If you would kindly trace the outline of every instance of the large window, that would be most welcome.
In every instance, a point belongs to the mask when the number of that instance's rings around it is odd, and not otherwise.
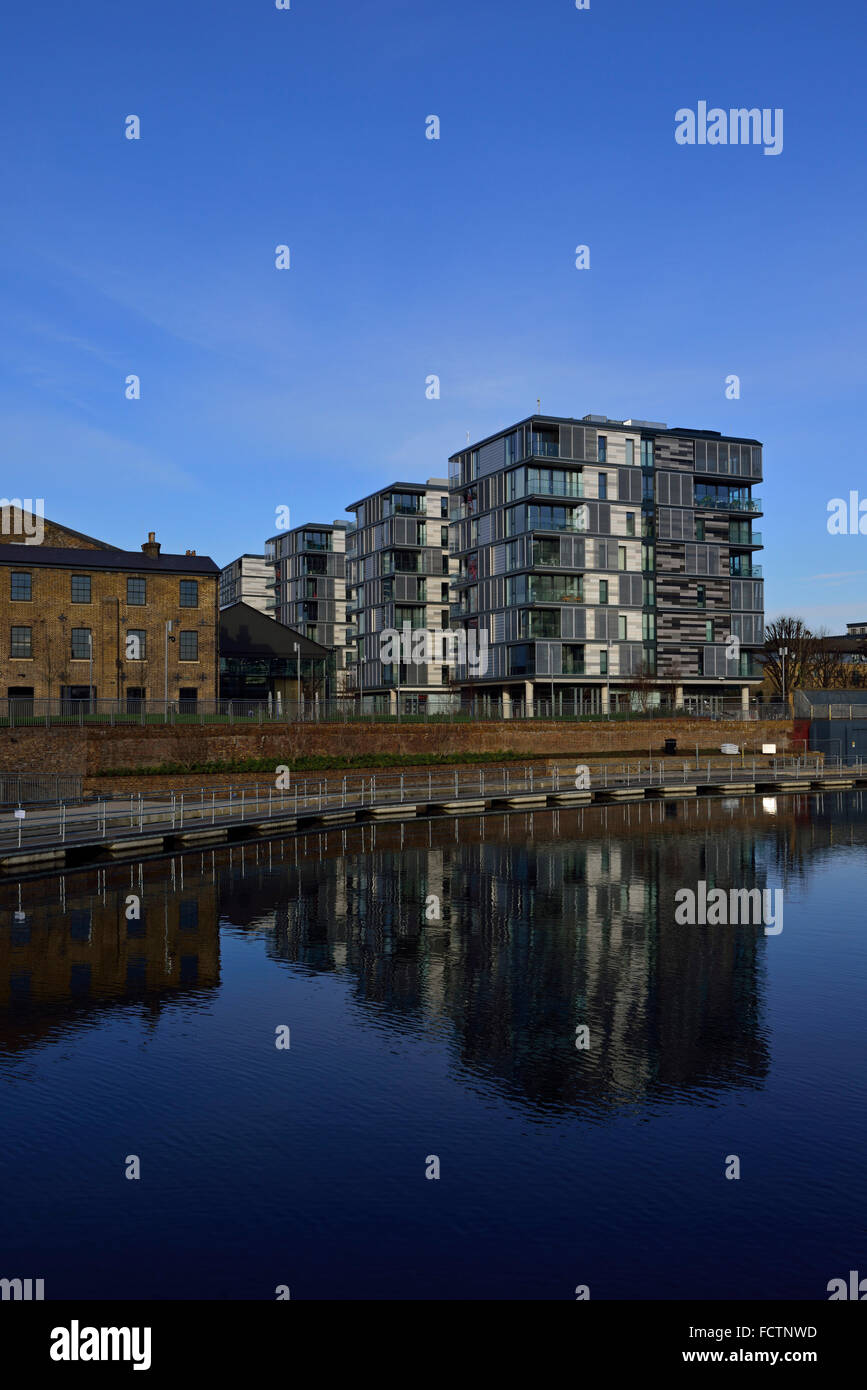
[[[597,438],[597,457],[598,461],[602,462],[606,461],[607,455],[607,437],[600,434]]]
[[[562,646],[562,674],[574,676],[585,674],[585,650],[583,644],[565,643]]]
[[[88,659],[91,654],[91,628],[71,628],[71,659]]]
[[[306,531],[302,533],[302,550],[329,551],[332,549],[332,533],[320,531]]]
[[[533,566],[560,567],[560,541],[556,538],[534,538],[532,546],[532,560]]]
[[[127,577],[127,604],[131,606],[142,606],[146,604],[146,579],[141,577]]]
[[[528,598],[531,603],[544,603],[583,602],[583,581],[581,575],[530,575],[528,582]]]
[[[525,470],[517,470],[518,474],[526,471],[526,490],[528,494],[539,493],[548,495],[583,498],[583,476],[581,472],[556,468],[537,468],[531,467]]]
[[[91,576],[84,574],[71,574],[71,603],[91,603]]]
[[[598,473],[598,498],[601,500],[607,500],[607,475],[604,473]]]
[[[28,626],[12,626],[11,633],[10,655],[14,659],[24,659],[32,657],[32,629]]]
[[[180,632],[179,651],[179,659],[182,661],[198,661],[198,632],[195,630],[183,630]]]
[[[24,572],[12,572],[11,577],[11,591],[10,596],[12,601],[30,601],[32,597],[32,577],[30,573]]]
[[[198,581],[192,580],[180,580],[180,607],[191,608],[197,608],[199,601],[198,593],[199,591]]]
[[[539,639],[560,639],[560,613],[555,609],[547,609],[535,610],[523,609],[521,615],[520,636]]]
[[[535,646],[531,644],[522,644],[509,647],[509,674],[514,676],[519,675],[533,675],[535,671]]]
[[[383,500],[383,518],[392,515],[426,515],[426,496],[422,494],[396,492],[386,496]]]
[[[608,592],[609,585],[607,580],[599,580],[599,604],[608,604],[609,599]]]

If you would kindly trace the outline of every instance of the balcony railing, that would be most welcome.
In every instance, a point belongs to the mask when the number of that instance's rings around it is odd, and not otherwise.
[[[582,500],[584,499],[583,488],[579,485],[572,487],[535,480],[531,483],[528,478],[526,497],[537,495],[565,497]]]
[[[756,498],[730,499],[703,497],[696,494],[694,499],[696,508],[736,512],[762,513],[763,509],[761,499]]]
[[[559,443],[547,441],[537,434],[531,434],[530,439],[530,455],[537,457],[547,457],[560,458]]]
[[[741,578],[745,579],[754,578],[762,578],[762,565],[755,565],[745,569],[735,570],[730,567],[729,578]]]

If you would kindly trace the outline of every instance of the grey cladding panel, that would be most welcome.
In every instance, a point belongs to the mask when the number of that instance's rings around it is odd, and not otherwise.
[[[505,465],[505,439],[501,438],[481,447],[479,451],[478,473],[480,477],[496,471]]]

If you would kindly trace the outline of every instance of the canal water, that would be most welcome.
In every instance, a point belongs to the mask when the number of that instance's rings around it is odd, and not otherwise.
[[[343,830],[0,884],[0,1278],[44,1278],[46,1298],[275,1299],[280,1288],[294,1299],[574,1299],[580,1286],[594,1299],[826,1299],[829,1280],[867,1269],[864,1004],[867,981],[867,805],[861,792],[489,816]],[[757,923],[689,926],[675,920],[681,890],[781,889],[782,931]]]

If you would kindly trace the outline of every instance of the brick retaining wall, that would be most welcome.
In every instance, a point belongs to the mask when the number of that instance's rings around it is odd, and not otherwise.
[[[132,769],[166,763],[198,763],[260,757],[273,758],[275,763],[307,755],[358,757],[367,754],[447,754],[459,760],[462,753],[512,751],[534,757],[623,751],[660,754],[665,737],[675,737],[686,753],[730,741],[754,751],[764,742],[775,742],[780,751],[794,750],[792,721],[714,721],[686,718],[601,722],[500,721],[480,723],[391,725],[386,724],[237,726],[215,725],[84,727],[0,729],[0,773],[80,774],[92,778],[114,769]]]

